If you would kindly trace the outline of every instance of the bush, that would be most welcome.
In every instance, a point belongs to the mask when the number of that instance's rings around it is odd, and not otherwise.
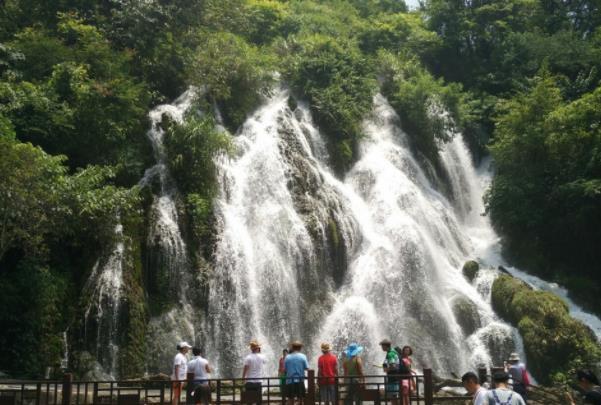
[[[461,86],[454,84],[445,85],[441,79],[436,79],[415,59],[404,60],[398,56],[388,52],[381,52],[378,57],[384,79],[383,92],[388,98],[390,103],[400,116],[403,129],[409,136],[414,147],[430,161],[435,164],[438,162],[438,153],[441,143],[449,141],[457,127],[457,123],[462,122],[461,108]]]
[[[232,145],[228,134],[217,130],[214,118],[207,116],[201,118],[190,114],[183,125],[172,123],[168,129],[165,144],[168,152],[170,169],[178,183],[180,190],[185,196],[186,211],[190,220],[190,227],[196,242],[206,241],[211,236],[212,228],[213,199],[217,192],[216,168],[214,160],[218,154],[232,151]]]
[[[362,121],[371,110],[373,96],[376,89],[376,82],[370,63],[360,52],[354,42],[322,35],[314,35],[296,39],[295,50],[288,72],[289,79],[297,90],[308,98],[311,104],[311,109],[317,122],[328,137],[334,166],[340,172],[347,168],[353,161],[358,140],[362,137]]]
[[[227,126],[234,132],[244,121],[248,113],[259,105],[261,93],[267,90],[273,81],[273,63],[269,54],[260,53],[260,49],[246,42],[242,37],[226,32],[202,33],[202,41],[188,65],[188,74],[193,84],[207,89],[207,94],[210,100],[218,103]]]

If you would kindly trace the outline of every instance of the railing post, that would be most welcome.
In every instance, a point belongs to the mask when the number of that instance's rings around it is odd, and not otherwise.
[[[62,392],[62,405],[70,405],[71,401],[72,391],[72,387],[73,377],[71,373],[65,373],[63,377]]]
[[[483,385],[487,382],[487,369],[484,367],[480,367],[482,368],[478,368],[478,376],[479,382],[482,386]]]
[[[94,382],[93,385],[93,405],[97,405],[98,403],[98,382]]]
[[[221,403],[221,379],[218,379],[216,385],[216,401],[217,405],[220,405]]]
[[[193,388],[193,384],[192,383],[194,379],[194,373],[187,373],[186,397],[186,404],[193,404],[194,402],[192,392]]]
[[[164,405],[165,401],[165,384],[161,384],[160,387],[160,391],[159,395],[160,399],[160,405]]]
[[[424,393],[425,405],[433,405],[434,402],[433,397],[433,387],[432,370],[428,368],[423,370],[424,376]]]
[[[308,373],[308,390],[306,398],[306,403],[310,404],[314,404],[315,403],[316,393],[315,374],[315,370],[311,369],[309,369],[307,375]]]
[[[35,404],[38,405],[42,404],[41,403],[42,387],[41,383],[38,382],[36,386],[36,400]]]

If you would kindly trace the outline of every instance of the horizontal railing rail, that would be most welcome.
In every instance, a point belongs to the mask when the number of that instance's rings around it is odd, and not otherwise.
[[[210,379],[202,381],[194,381],[193,374],[188,374],[188,379],[184,381],[155,380],[91,381],[74,381],[70,374],[66,374],[63,380],[49,381],[0,380],[0,405],[159,405],[168,404],[177,405],[201,403],[201,395],[210,396],[210,403],[216,405],[243,404],[286,404],[289,395],[287,380],[281,377],[265,377],[258,380],[248,378]],[[331,405],[374,404],[408,405],[417,404],[431,405],[437,402],[445,402],[452,399],[466,399],[466,397],[434,397],[431,369],[425,369],[422,374],[403,375],[399,376],[369,375],[361,377],[318,377],[314,370],[308,370],[307,376],[301,379],[305,391],[303,400],[303,404],[325,404],[321,391],[325,391],[327,386],[333,386],[334,400]],[[260,382],[260,386],[246,384]],[[202,390],[197,386],[204,383]],[[179,393],[178,384],[182,388]]]

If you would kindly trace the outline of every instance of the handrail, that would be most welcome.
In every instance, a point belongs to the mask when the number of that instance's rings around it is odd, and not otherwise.
[[[65,374],[63,380],[0,380],[0,405],[141,405],[192,404],[196,402],[192,393],[195,385],[192,374],[188,374],[188,379],[179,381],[161,380],[132,379],[114,381],[74,380],[71,374]],[[401,402],[397,397],[402,395],[404,381],[412,381],[416,389],[408,395],[410,404],[419,404],[432,405],[434,401],[432,374],[431,369],[424,369],[423,374],[386,375],[380,374],[357,377],[344,376],[328,377],[334,379],[335,395],[337,401],[350,398],[351,402],[362,400],[376,404],[397,404]],[[284,403],[286,397],[285,384],[281,385],[280,377],[261,377],[261,391],[252,392],[245,387],[246,383],[256,378],[210,378],[205,381],[212,388],[211,402],[216,405],[260,403]],[[306,388],[305,404],[321,404],[319,389],[324,386],[321,377],[317,376],[315,370],[308,370],[307,375],[302,379]],[[185,387],[178,398],[175,383]]]

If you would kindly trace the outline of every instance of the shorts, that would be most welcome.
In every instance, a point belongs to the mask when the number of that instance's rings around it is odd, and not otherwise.
[[[290,383],[286,384],[285,389],[286,387],[286,397],[289,398],[304,398],[305,396],[305,389],[304,382],[296,382],[294,383]]]
[[[252,403],[261,403],[262,397],[262,383],[260,382],[246,382],[245,385],[245,391],[249,393],[253,393],[253,396],[256,396],[256,401]]]
[[[394,381],[396,382],[387,382],[385,386],[385,396],[387,399],[394,398],[398,398],[399,396],[399,385],[398,381]]]
[[[193,397],[195,403],[201,403],[205,405],[209,405],[211,398],[211,389],[209,383],[195,383],[193,391]]]
[[[321,402],[335,402],[336,392],[335,385],[320,385],[319,390],[320,398]]]

